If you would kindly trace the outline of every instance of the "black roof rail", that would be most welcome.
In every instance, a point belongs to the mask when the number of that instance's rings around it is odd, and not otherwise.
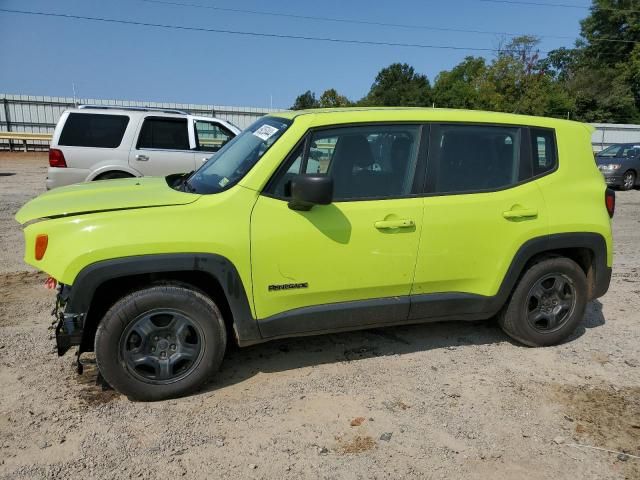
[[[80,105],[76,108],[83,109],[112,109],[125,110],[138,111],[161,112],[166,113],[188,115],[188,113],[184,111],[175,109],[170,109],[150,107],[127,106],[109,105]]]

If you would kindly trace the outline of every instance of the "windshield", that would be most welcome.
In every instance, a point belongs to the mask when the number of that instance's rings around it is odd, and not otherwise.
[[[620,146],[618,145],[613,145],[609,147],[608,147],[601,151],[596,155],[600,156],[611,157],[615,157],[619,150],[620,150]]]
[[[264,154],[281,136],[291,124],[291,120],[275,117],[262,117],[225,145],[213,156],[187,179],[185,183],[186,190],[196,193],[205,194],[217,193],[229,188],[242,179]]]

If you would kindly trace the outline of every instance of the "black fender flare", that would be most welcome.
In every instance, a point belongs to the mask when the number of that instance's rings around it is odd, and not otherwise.
[[[197,271],[206,273],[213,277],[222,288],[232,313],[235,331],[240,344],[248,344],[258,342],[261,338],[256,321],[252,315],[249,302],[243,283],[237,270],[231,261],[221,255],[205,253],[183,253],[179,254],[155,254],[125,257],[101,261],[88,265],[80,271],[70,288],[65,307],[66,312],[86,315],[90,308],[96,291],[100,285],[109,280],[143,274],[154,274],[170,272],[190,272]]]
[[[593,283],[590,296],[590,300],[603,296],[608,290],[611,277],[611,269],[607,264],[607,246],[605,238],[600,233],[586,232],[577,232],[573,233],[561,233],[547,235],[530,239],[521,246],[514,257],[501,285],[498,296],[505,300],[510,294],[528,263],[538,255],[550,252],[582,248],[591,251],[593,258],[591,266],[593,270]]]

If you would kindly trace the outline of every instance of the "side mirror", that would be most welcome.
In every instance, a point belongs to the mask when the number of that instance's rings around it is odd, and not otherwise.
[[[293,177],[290,184],[291,200],[288,204],[290,209],[302,211],[308,211],[315,205],[327,205],[332,202],[333,192],[333,181],[330,176],[319,174],[300,174]]]

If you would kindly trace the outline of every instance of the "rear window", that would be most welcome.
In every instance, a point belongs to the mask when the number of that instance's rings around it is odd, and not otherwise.
[[[121,143],[125,131],[130,117],[123,115],[87,114],[81,113],[70,113],[63,128],[58,144],[64,146],[96,147],[103,148],[117,148]]]

